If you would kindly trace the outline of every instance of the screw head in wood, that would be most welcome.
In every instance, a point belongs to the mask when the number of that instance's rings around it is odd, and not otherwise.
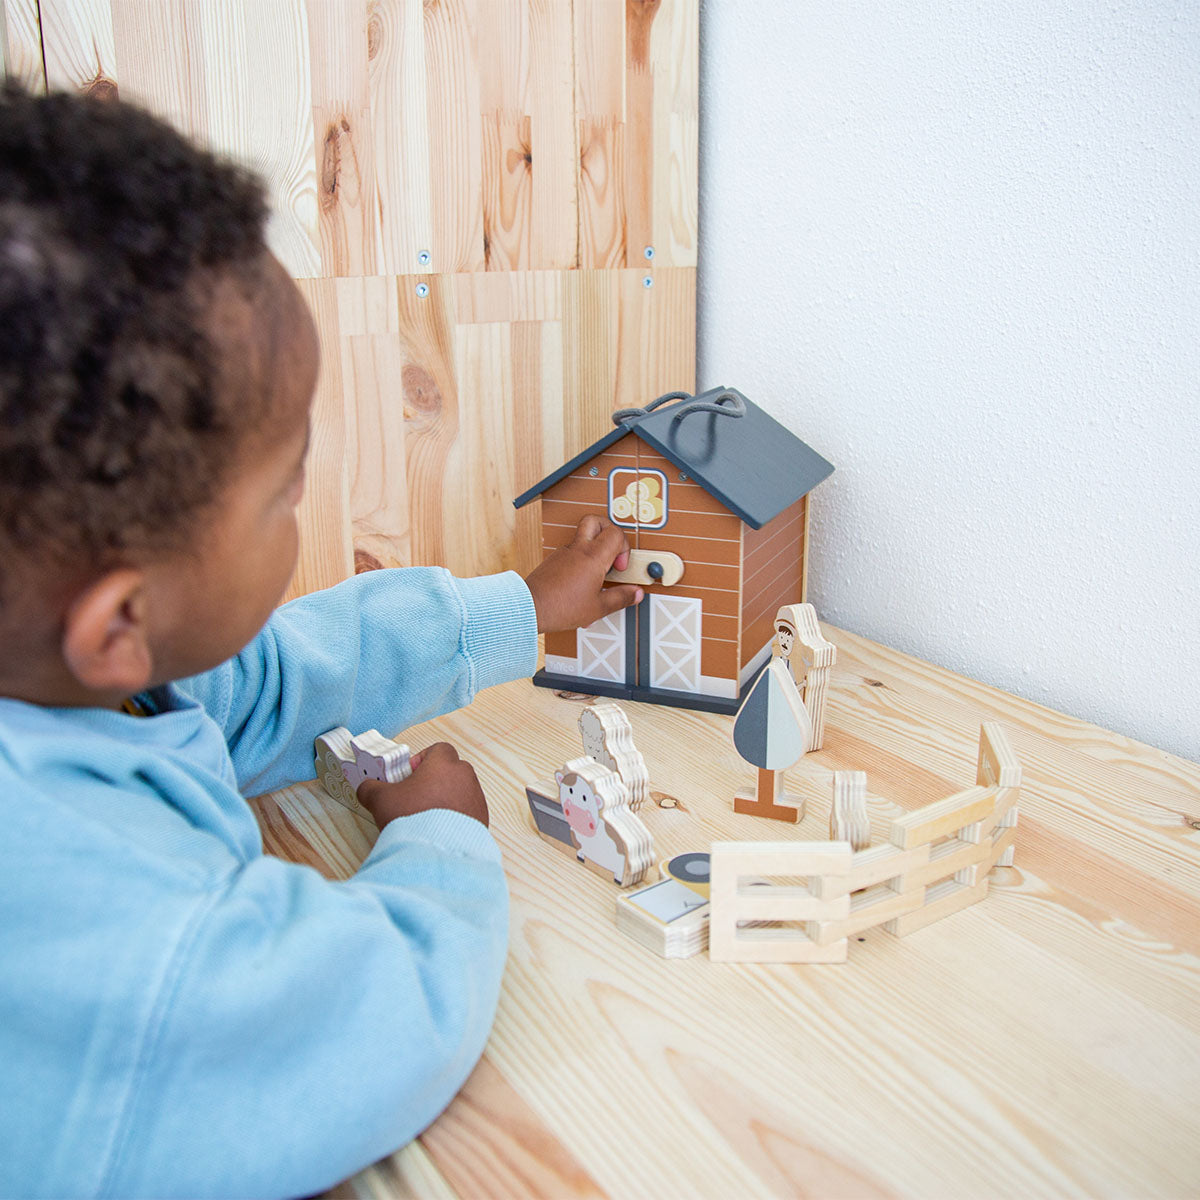
[[[426,297],[429,293],[429,288],[428,284],[422,282],[417,284],[415,290],[417,295],[422,298]]]
[[[429,251],[424,250],[418,253],[418,261],[421,266],[428,266],[431,261],[431,256]]]
[[[648,245],[644,249],[643,254],[645,259],[648,260],[654,259],[655,254],[654,246]]]
[[[652,276],[647,275],[643,279],[643,286],[648,289],[653,287],[654,280]]]

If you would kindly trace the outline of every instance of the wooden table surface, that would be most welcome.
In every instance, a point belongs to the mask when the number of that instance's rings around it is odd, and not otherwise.
[[[538,839],[523,788],[582,752],[576,723],[582,702],[520,682],[489,690],[466,709],[405,733],[413,748],[445,738],[476,764],[512,888],[511,949],[496,1023],[483,1060],[456,1100],[418,1141],[336,1189],[339,1196],[390,1197],[1102,1196],[1195,1197],[1200,1190],[1200,767],[827,626],[839,653],[829,692],[826,743],[787,772],[787,788],[807,798],[807,816],[795,827],[732,813],[731,795],[755,776],[731,746],[732,717],[625,704],[653,789],[678,798],[679,808],[643,808],[659,857],[708,848],[714,839],[825,838],[834,770],[865,770],[875,844],[892,816],[973,784],[980,722],[1001,721],[1024,770],[1015,867],[996,869],[984,902],[899,940],[878,928],[853,941],[842,965],[741,965],[660,958],[614,928],[616,888]],[[325,797],[314,783],[255,800],[268,850],[343,878],[366,856],[375,829]]]

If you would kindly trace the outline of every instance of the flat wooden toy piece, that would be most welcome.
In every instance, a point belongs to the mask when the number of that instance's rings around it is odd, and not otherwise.
[[[693,875],[699,859],[708,860],[708,854],[686,854],[660,864],[661,880],[639,889],[618,895],[616,903],[616,927],[665,958],[688,958],[707,947],[710,909],[706,885],[703,891],[692,883],[682,880],[670,870],[672,863],[686,875]],[[680,860],[691,862],[691,866],[682,866]]]
[[[1021,767],[1001,726],[994,722],[985,722],[981,727],[980,743],[977,770],[977,784],[996,786],[1000,788],[991,824],[996,831],[1015,828],[1018,818],[1017,804],[1021,783]],[[1013,839],[1009,836],[1004,850],[993,865],[1012,866],[1014,861]]]
[[[344,727],[337,727],[314,739],[314,763],[317,780],[331,797],[353,811],[368,815],[357,799],[357,787],[367,778],[390,782],[399,782],[411,774],[410,750],[408,745],[382,736],[376,729],[354,736]]]
[[[904,850],[923,843],[930,843],[951,835],[961,835],[961,831],[977,822],[985,820],[993,813],[997,792],[995,788],[973,787],[898,817],[891,822],[890,841]],[[967,836],[964,840],[974,840]]]
[[[612,702],[599,702],[586,707],[581,713],[578,721],[584,753],[617,773],[629,791],[629,807],[635,813],[639,811],[649,794],[649,776],[644,759],[634,744],[631,726],[622,706]]]
[[[713,961],[818,963],[846,961],[848,944],[845,936],[822,943],[810,935],[809,930],[824,923],[848,920],[851,902],[848,893],[828,900],[820,895],[819,879],[826,877],[845,877],[850,869],[853,852],[848,842],[717,842],[711,849],[712,882],[711,886],[710,957]],[[803,877],[807,885],[771,883],[771,877]]]

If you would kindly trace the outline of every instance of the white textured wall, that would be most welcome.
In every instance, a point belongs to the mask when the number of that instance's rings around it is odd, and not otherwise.
[[[737,385],[830,459],[838,471],[815,495],[810,600],[833,623],[1178,754],[1200,759],[1200,4],[1190,0],[977,0],[964,4],[930,0],[708,0],[702,5],[700,385]]]

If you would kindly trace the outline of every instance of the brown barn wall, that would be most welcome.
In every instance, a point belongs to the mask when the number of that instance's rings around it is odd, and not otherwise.
[[[744,562],[745,579],[749,580],[766,564],[777,557],[783,549],[793,553],[795,543],[803,535],[803,511],[796,512],[794,506],[786,510],[761,530],[746,529],[746,552]]]
[[[774,616],[781,605],[803,601],[804,590],[805,522],[807,498],[802,498],[758,531],[747,528],[744,534],[743,595],[739,668],[752,658],[772,637]]]
[[[581,466],[574,472],[547,489],[540,499],[541,513],[543,558],[572,540],[579,519],[590,512],[603,517],[607,506],[607,473],[615,466],[633,468],[637,467],[636,440],[627,436]],[[577,631],[565,631],[545,634],[545,654],[573,659],[577,653]],[[594,466],[598,468],[598,475],[592,476],[589,469]]]
[[[545,634],[545,654],[571,658],[575,658],[577,651],[577,631],[570,631],[549,633]]]
[[[701,652],[701,674],[713,678],[736,679],[740,668],[738,660],[738,643],[734,641],[724,641],[705,637]]]
[[[603,517],[607,506],[607,475],[612,468],[617,466],[633,469],[637,467],[637,439],[629,434],[546,490],[540,499],[543,550],[552,550],[568,543],[580,518],[590,512]],[[599,469],[596,476],[589,474],[592,467]]]

